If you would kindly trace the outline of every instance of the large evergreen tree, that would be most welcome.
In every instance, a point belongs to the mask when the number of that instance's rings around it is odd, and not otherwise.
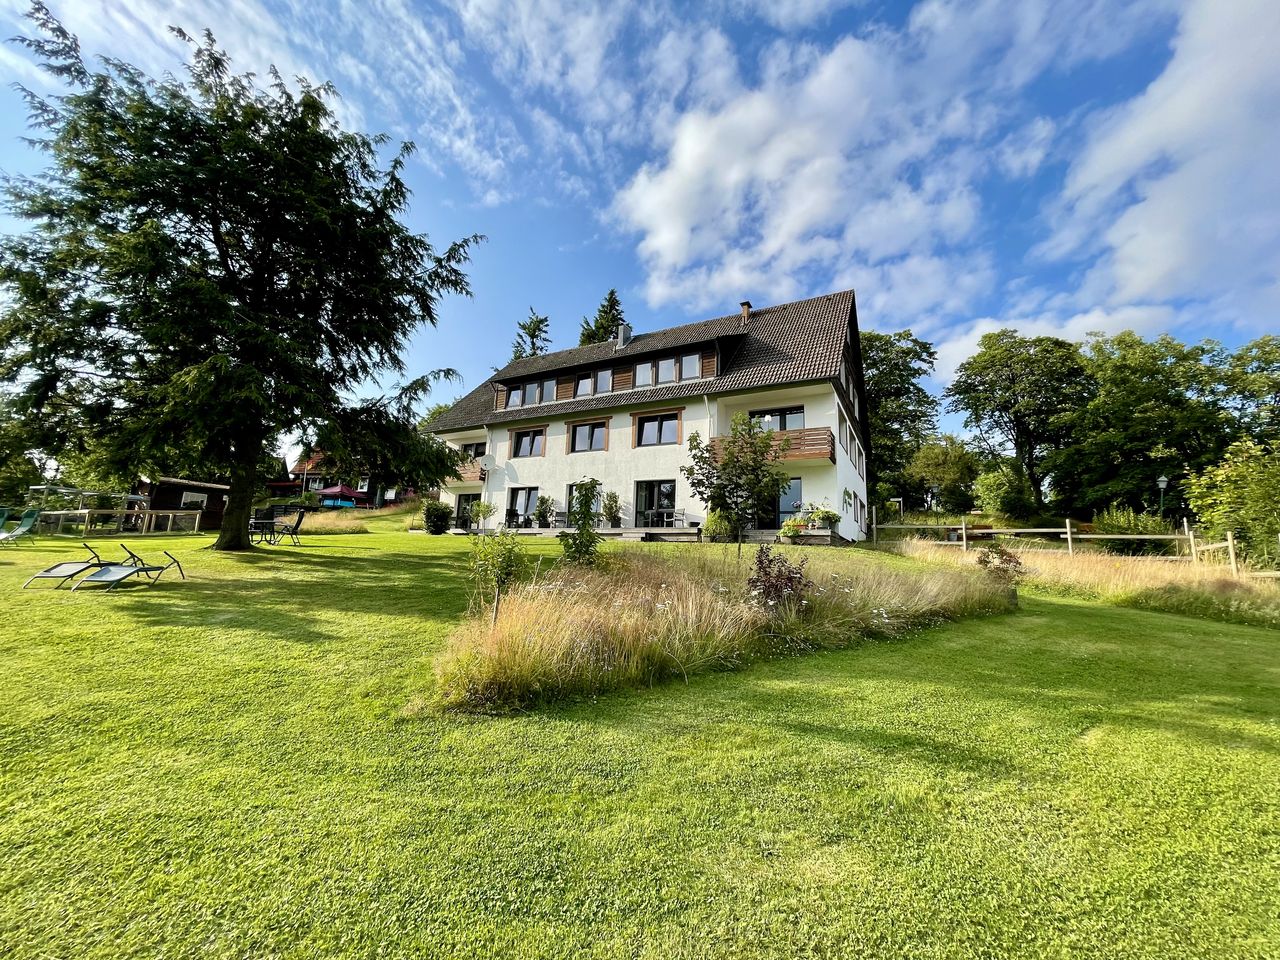
[[[334,90],[300,81],[295,94],[273,70],[269,90],[231,72],[228,58],[207,32],[200,43],[175,30],[192,48],[187,77],[154,79],[115,59],[93,70],[81,57],[78,43],[42,5],[32,12],[39,36],[21,41],[69,91],[49,99],[23,91],[50,166],[41,178],[6,180],[7,210],[35,227],[0,243],[0,283],[8,300],[0,317],[0,377],[19,384],[21,412],[42,427],[41,443],[50,450],[85,436],[109,452],[118,469],[132,467],[181,438],[229,476],[231,489],[218,548],[247,549],[249,514],[263,453],[272,437],[320,422],[362,430],[346,397],[381,374],[398,372],[408,337],[422,324],[434,324],[440,295],[470,292],[463,269],[476,236],[439,251],[400,221],[409,195],[401,173],[413,145],[404,144],[384,169],[378,159],[386,140],[341,130],[328,103]]]
[[[549,325],[549,317],[537,314],[531,306],[529,318],[517,323],[517,333],[512,346],[511,361],[547,354],[550,344]]]
[[[594,318],[584,317],[581,322],[579,346],[608,342],[616,337],[619,325],[624,321],[623,311],[616,289],[610,289],[599,306]]]

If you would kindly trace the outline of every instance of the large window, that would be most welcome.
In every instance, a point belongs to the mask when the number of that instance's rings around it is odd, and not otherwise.
[[[635,368],[634,383],[635,387],[641,387],[653,385],[653,363],[647,361],[636,364]]]
[[[597,393],[606,393],[612,391],[612,369],[604,369],[597,372],[595,378],[595,388]]]
[[[636,416],[635,446],[671,445],[680,443],[680,413],[667,413]]]
[[[524,389],[522,385],[510,388],[508,392],[507,401],[507,407],[519,407],[524,405]]]
[[[522,526],[527,527],[532,525],[532,518],[538,495],[538,487],[512,487],[509,492],[508,508],[505,520],[508,526]]]
[[[512,431],[511,456],[516,458],[521,457],[542,456],[544,452],[545,434],[545,427]]]
[[[593,391],[593,376],[590,372],[581,374],[577,377],[575,389],[575,396],[578,397],[590,396]]]
[[[676,381],[676,362],[675,358],[662,358],[657,361],[657,383],[662,384]]]
[[[803,406],[768,410],[750,412],[751,419],[757,421],[764,430],[788,430],[803,429],[805,425],[804,410]]]
[[[484,456],[487,451],[485,440],[460,444],[460,450],[464,455],[474,459]]]
[[[580,452],[598,450],[605,450],[607,446],[607,424],[601,420],[597,422],[570,424],[570,452]]]
[[[697,379],[701,377],[701,359],[700,354],[694,353],[682,355],[680,362],[680,380],[686,380]]]
[[[636,482],[635,509],[635,525],[639,527],[668,526],[674,522],[676,480],[648,480]]]
[[[556,380],[553,378],[541,381],[541,402],[545,403],[550,402],[556,399]]]

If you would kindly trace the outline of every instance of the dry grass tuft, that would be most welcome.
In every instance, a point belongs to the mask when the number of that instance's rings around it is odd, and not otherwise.
[[[303,522],[302,533],[318,535],[349,534],[366,534],[370,532],[364,522],[370,511],[338,510],[330,512],[309,512]]]
[[[1122,605],[1261,626],[1280,627],[1280,586],[1267,582],[1233,578],[1226,565],[1141,557],[1130,557],[1091,552],[1036,551],[1007,544],[1025,565],[1026,582],[1041,590]],[[966,567],[976,563],[978,550],[964,551],[915,538],[881,545],[884,550],[951,567]]]
[[[892,636],[946,619],[1007,611],[1013,605],[1007,588],[978,573],[895,570],[875,561],[850,564],[824,558],[810,566],[816,589],[805,603],[769,611],[752,602],[744,587],[748,565],[737,566],[728,552],[704,548],[628,552],[616,557],[608,571],[559,570],[550,578],[516,587],[503,598],[495,621],[488,610],[462,624],[436,662],[441,704],[452,708],[504,709],[620,688],[644,686],[706,670],[734,668],[754,659],[791,652],[846,646],[870,636]]]

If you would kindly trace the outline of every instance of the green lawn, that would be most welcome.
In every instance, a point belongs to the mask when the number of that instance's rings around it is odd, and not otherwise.
[[[198,550],[203,538],[133,543],[148,558],[167,545],[184,560],[191,580],[106,596],[16,590],[29,571],[75,552],[72,544],[0,551],[0,957],[349,957],[1275,957],[1280,948],[1280,633],[1075,602],[1027,598],[1020,614],[941,627],[901,641],[782,661],[600,701],[504,719],[442,716],[413,707],[432,686],[431,656],[465,605],[462,540],[389,532],[323,539],[237,558]]]

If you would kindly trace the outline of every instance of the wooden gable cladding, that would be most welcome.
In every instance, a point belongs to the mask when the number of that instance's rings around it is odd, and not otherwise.
[[[506,406],[508,392],[506,387],[500,386],[495,389],[495,401],[494,406],[495,410],[504,410]]]
[[[574,395],[575,383],[575,378],[572,376],[562,376],[557,378],[556,385],[555,399],[558,401],[572,399]]]
[[[702,378],[708,378],[717,376],[717,354],[716,350],[712,345],[703,349],[700,362],[700,374]]]
[[[634,365],[629,365],[622,367],[615,367],[612,372],[612,387],[613,391],[632,390],[634,383]]]

